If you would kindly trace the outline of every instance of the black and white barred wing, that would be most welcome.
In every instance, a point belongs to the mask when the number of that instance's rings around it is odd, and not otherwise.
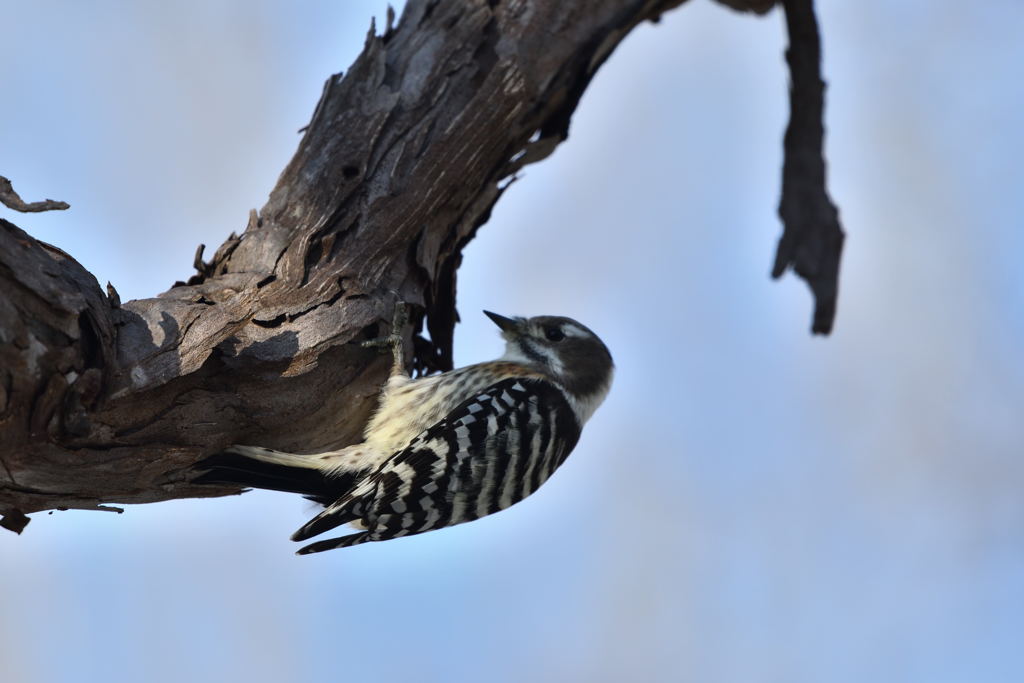
[[[382,464],[378,470],[296,532],[292,540],[305,540],[346,522],[361,522],[367,531],[315,543],[298,551],[302,554],[410,535],[470,521],[509,507],[535,492],[564,460],[579,440],[580,424],[560,389],[544,379],[509,378],[501,381],[457,407],[443,419],[417,436],[410,445]]]

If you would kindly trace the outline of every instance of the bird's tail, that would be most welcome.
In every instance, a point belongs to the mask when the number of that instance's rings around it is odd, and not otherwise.
[[[359,478],[359,473],[322,469],[322,461],[314,456],[300,455],[251,446],[233,446],[196,464],[194,469],[203,471],[193,482],[203,484],[227,484],[297,493],[326,506],[349,491]]]

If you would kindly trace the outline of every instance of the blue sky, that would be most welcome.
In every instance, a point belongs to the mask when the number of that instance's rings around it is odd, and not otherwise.
[[[828,156],[831,188],[848,234],[836,331],[830,339],[810,337],[810,294],[792,275],[774,284],[767,277],[780,227],[775,215],[786,112],[783,21],[777,12],[759,20],[696,0],[631,34],[600,72],[579,106],[567,144],[513,185],[468,250],[460,274],[456,359],[460,365],[496,356],[502,344],[481,310],[574,316],[602,335],[617,359],[616,384],[566,465],[538,494],[507,512],[442,532],[298,559],[287,536],[314,512],[301,498],[271,493],[130,507],[123,515],[76,511],[37,516],[22,537],[0,534],[0,680],[19,682],[289,680],[834,682],[1006,682],[1024,680],[1024,461],[1024,363],[1022,136],[1024,5],[1015,0],[982,3],[819,0],[828,87]],[[185,3],[41,2],[7,7],[0,68],[7,96],[0,114],[0,170],[27,199],[67,199],[70,212],[4,217],[72,254],[126,299],[153,295],[188,275],[196,244],[213,249],[263,201],[295,147],[327,75],[348,68],[382,3]]]

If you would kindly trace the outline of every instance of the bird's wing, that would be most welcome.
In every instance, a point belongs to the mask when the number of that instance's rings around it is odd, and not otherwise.
[[[449,414],[414,438],[407,447],[393,455],[352,491],[330,505],[293,535],[293,540],[305,540],[344,523],[363,519],[369,531],[308,546],[299,552],[313,552],[368,541],[407,535],[466,521],[503,509],[532,493],[557,468],[579,440],[580,426],[561,390],[547,380],[512,378],[501,380],[455,407]]]

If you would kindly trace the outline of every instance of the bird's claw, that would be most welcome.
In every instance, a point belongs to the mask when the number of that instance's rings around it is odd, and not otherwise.
[[[374,348],[391,351],[394,356],[394,362],[393,373],[404,372],[404,340],[402,332],[408,321],[408,304],[399,300],[395,306],[390,333],[384,336],[360,342],[362,348]]]

